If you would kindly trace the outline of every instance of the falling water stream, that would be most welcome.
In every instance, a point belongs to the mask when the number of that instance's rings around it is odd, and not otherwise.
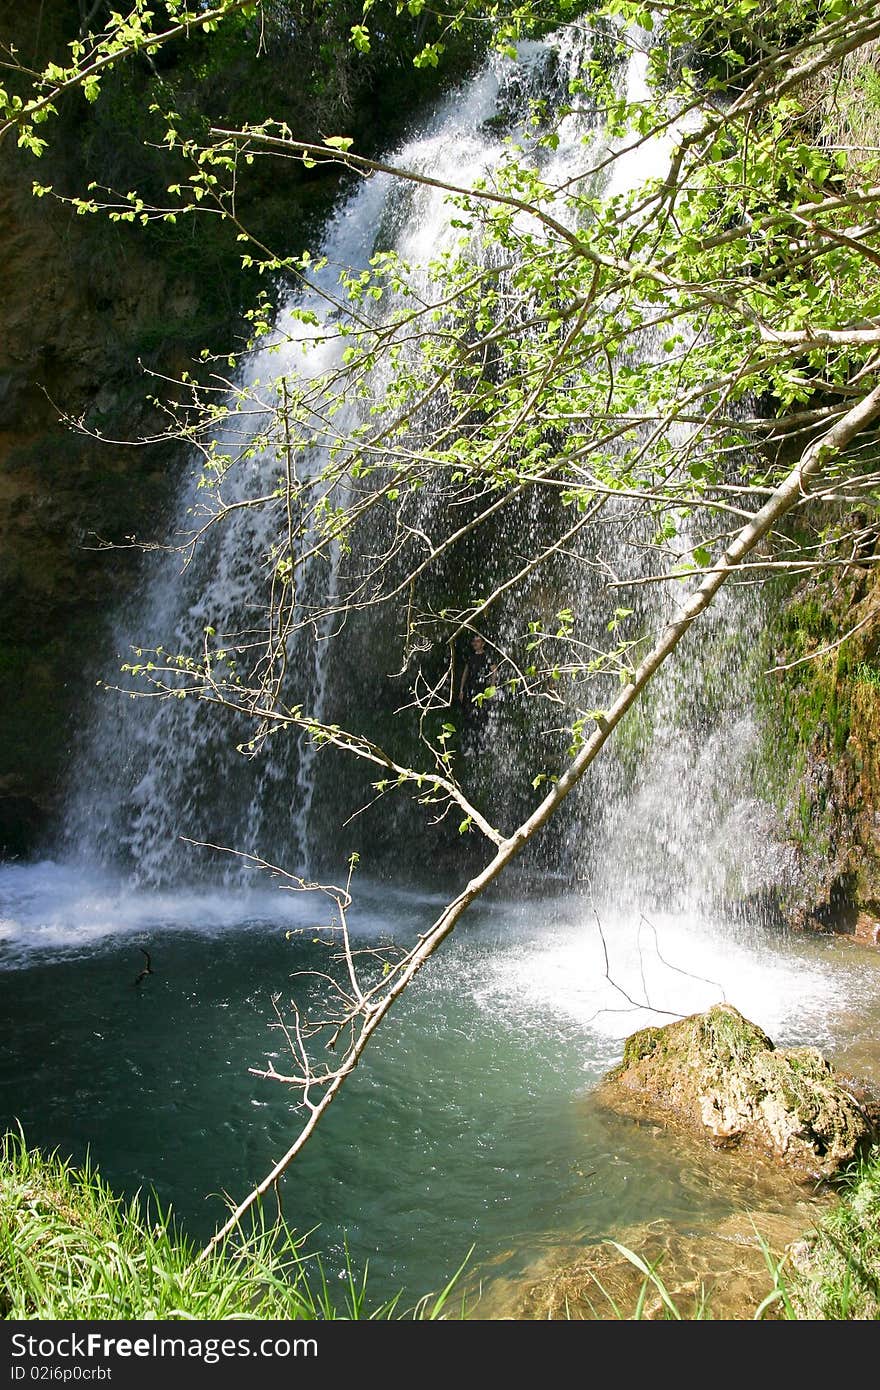
[[[741,770],[757,735],[748,699],[749,655],[761,612],[740,597],[719,605],[700,642],[725,642],[725,688],[714,693],[710,726],[700,713],[694,664],[657,681],[643,735],[651,756],[606,758],[545,854],[540,875],[497,890],[473,908],[451,942],[419,977],[283,1185],[284,1212],[341,1273],[346,1243],[356,1267],[369,1261],[377,1297],[403,1287],[410,1298],[444,1283],[473,1247],[473,1268],[516,1284],[563,1245],[569,1252],[651,1222],[683,1233],[711,1229],[755,1205],[810,1220],[806,1197],[788,1195],[664,1144],[654,1133],[597,1112],[589,1093],[634,1029],[728,999],[782,1043],[813,1043],[868,1070],[878,1065],[870,1040],[878,1019],[874,957],[854,945],[784,935],[756,922],[729,921],[720,905],[733,872],[741,897],[756,893],[784,869],[767,809],[754,799]],[[224,1193],[240,1197],[287,1147],[298,1121],[290,1095],[247,1070],[283,1056],[271,1001],[293,975],[322,962],[310,930],[327,924],[324,901],[201,857],[179,837],[228,845],[300,869],[309,866],[332,772],[294,741],[246,760],[191,701],[143,702],[105,695],[93,707],[72,768],[71,789],[54,856],[37,863],[0,865],[1,1118],[21,1121],[28,1139],[82,1159],[86,1149],[116,1188],[156,1193],[197,1237],[208,1236],[224,1212]],[[151,557],[138,598],[115,621],[120,658],[134,642],[185,650],[208,625],[227,631],[264,596],[271,515],[244,512],[198,552],[184,574],[176,557]],[[490,170],[504,151],[496,115],[567,79],[578,52],[550,40],[523,48],[518,64],[494,60],[436,111],[394,157],[464,184]],[[415,262],[436,247],[447,218],[440,192],[404,196],[380,176],[342,198],[325,236],[329,268],[365,265],[380,234]],[[356,942],[413,941],[458,883],[448,862],[429,875],[423,848],[364,868],[349,922]],[[320,715],[331,699],[330,644],[321,630],[294,661],[303,699]],[[581,148],[585,129],[570,117],[553,158],[561,172]],[[279,320],[291,369],[304,370],[291,303]],[[260,458],[241,469],[234,496],[248,496],[260,482]],[[176,528],[185,532],[196,492],[184,483]],[[275,377],[286,363],[257,355],[248,371]],[[151,950],[154,974],[135,988],[142,946]],[[499,767],[505,760],[501,716],[495,730]],[[641,150],[625,176],[658,153]],[[334,574],[322,572],[322,595],[333,593]],[[663,594],[640,601],[663,612]]]

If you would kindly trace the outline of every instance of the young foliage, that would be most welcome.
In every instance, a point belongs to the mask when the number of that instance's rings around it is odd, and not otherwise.
[[[466,909],[557,813],[619,723],[727,581],[817,565],[834,554],[820,537],[804,551],[785,542],[780,523],[818,498],[877,504],[876,422],[880,413],[880,191],[828,137],[815,94],[847,58],[867,52],[880,36],[880,5],[839,3],[609,3],[583,8],[468,3],[443,14],[410,2],[399,14],[434,25],[414,61],[433,69],[453,31],[480,24],[508,65],[525,61],[518,42],[558,18],[572,21],[553,51],[566,81],[500,130],[490,163],[474,170],[366,156],[343,131],[308,139],[280,119],[212,128],[208,139],[183,134],[173,110],[163,111],[166,145],[182,169],[163,204],[99,188],[72,202],[78,211],[139,223],[214,216],[239,240],[244,267],[262,274],[267,291],[251,312],[251,340],[214,362],[207,386],[186,378],[168,430],[202,459],[200,506],[185,554],[246,512],[268,519],[271,538],[261,554],[261,588],[236,628],[207,624],[188,650],[151,652],[129,668],[144,693],[221,707],[246,727],[239,749],[253,757],[267,739],[294,735],[316,748],[335,748],[369,765],[377,798],[408,790],[432,822],[451,816],[461,835],[482,834],[490,856],[409,951],[362,978],[344,923],[350,888],[328,890],[338,909],[338,1012],[310,1030],[291,1026],[292,1073],[272,1076],[302,1094],[307,1122],[288,1152],[234,1213],[220,1241],[288,1166],[355,1066],[381,1020]],[[241,200],[256,158],[389,190],[373,249],[357,264],[335,264],[325,250],[278,253],[249,231]],[[392,625],[401,719],[392,731],[366,720],[352,728],[306,704],[291,675],[292,653],[358,630],[361,614]],[[102,72],[129,54],[214,24],[239,5],[191,14],[169,2],[161,30],[142,4],[42,74],[27,98],[4,96],[4,127],[39,154],[37,127],[71,86],[95,97]],[[494,803],[462,753],[469,717],[524,709],[548,765],[516,768],[520,798],[512,810]],[[466,710],[460,679],[462,640],[497,631],[492,671]],[[440,229],[429,252],[393,242],[388,228],[421,205]],[[350,43],[365,58],[384,40],[370,0],[352,21]],[[570,560],[604,578],[602,611],[586,612]],[[661,619],[639,597],[651,584],[669,589]],[[317,1067],[314,1040],[340,1052]],[[259,348],[260,378],[245,371]]]

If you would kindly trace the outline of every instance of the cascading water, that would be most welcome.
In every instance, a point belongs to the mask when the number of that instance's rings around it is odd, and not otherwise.
[[[324,866],[339,858],[336,830],[370,795],[368,786],[301,738],[278,735],[248,757],[236,748],[250,736],[243,722],[189,700],[121,700],[103,701],[75,767],[64,835],[75,859],[122,866],[135,882],[158,885],[217,873],[216,862],[181,842],[181,837],[227,847],[240,857],[224,861],[225,880],[239,880],[251,854],[301,873],[312,869],[319,842]],[[666,678],[652,704],[650,749],[637,778],[613,755],[585,789],[545,854],[543,866],[594,883],[604,901],[669,900],[709,886],[708,853],[700,867],[692,846],[704,836],[709,802],[727,805],[726,824],[737,831],[731,855],[741,866],[756,862],[749,817],[740,812],[743,756],[751,731],[739,715],[745,702],[739,682],[754,616],[738,615],[740,641],[725,652],[727,688],[712,710],[716,743],[732,747],[730,758],[700,754],[703,731],[677,690],[678,676]],[[207,628],[235,651],[256,641],[272,582],[271,555],[279,530],[280,503],[235,511],[201,538],[182,574],[180,557],[161,557],[149,567],[142,595],[117,622],[117,646],[123,659],[132,648],[198,654]],[[508,154],[504,134],[523,124],[536,97],[559,103],[584,56],[583,41],[525,46],[517,63],[496,61],[445,104],[421,132],[397,151],[393,162],[461,186],[495,176]],[[309,604],[319,613],[332,606],[336,561],[312,560],[299,579],[306,628],[287,642],[287,698],[315,718],[350,725],[352,706],[393,705],[400,695],[387,681],[391,661],[398,665],[397,635],[387,613],[358,622],[351,615],[337,643],[330,636],[339,619],[325,617],[308,626]],[[423,265],[455,242],[454,211],[442,189],[401,184],[379,174],[342,200],[321,248],[328,264],[314,278],[333,297],[340,267],[357,273],[384,244],[413,266]],[[239,388],[249,397],[248,413],[237,424],[246,436],[259,436],[279,395],[279,379],[318,377],[340,361],[346,340],[333,337],[333,310],[314,293],[292,298],[279,316],[271,347],[251,356]],[[499,648],[514,649],[530,610],[550,616],[575,591],[585,640],[600,648],[609,608],[603,575],[575,564],[555,593],[526,584],[488,620]],[[494,708],[487,714],[496,766],[512,772],[492,776],[492,809],[511,827],[523,805],[521,782],[531,775],[533,724]],[[477,559],[492,584],[505,581],[518,553],[528,555],[540,541],[541,509],[532,502],[506,518],[504,530],[477,544]],[[279,449],[257,446],[251,459],[231,437],[219,443],[240,456],[223,479],[224,503],[233,505],[271,493],[279,474]],[[554,151],[543,151],[542,178],[563,188],[580,165],[593,122],[588,114],[563,119]],[[606,191],[610,195],[642,179],[667,149],[659,140],[617,160]],[[629,598],[645,630],[657,627],[676,599],[660,584]],[[624,577],[638,572],[640,560],[627,535],[609,547],[617,523],[610,514],[603,522],[602,550]],[[392,843],[385,825],[398,824],[384,803],[349,834],[348,848]],[[194,481],[182,489],[175,535],[184,539],[198,525],[200,492]],[[316,481],[307,492],[311,507],[320,500],[325,449],[313,444],[299,465]],[[626,76],[630,100],[642,95],[644,54],[635,53]],[[340,438],[353,428],[363,407],[353,399],[333,419]],[[410,525],[428,530],[433,502],[428,489]],[[373,394],[380,399],[390,370],[386,359],[376,366]],[[310,342],[298,314],[312,312],[320,328]],[[717,638],[725,629],[724,604],[712,623]],[[638,350],[648,355],[656,347],[649,333]],[[681,789],[674,801],[660,791],[670,784]],[[738,727],[729,727],[729,710],[737,711]],[[628,872],[608,868],[623,859]]]
[[[63,834],[72,857],[123,866],[138,882],[158,884],[198,875],[198,863],[179,837],[212,842],[302,871],[309,867],[316,770],[314,749],[291,738],[269,742],[255,758],[235,750],[247,729],[187,700],[154,700],[151,708],[115,697],[111,713],[102,699],[75,765]],[[190,558],[186,542],[204,521],[198,476],[183,486],[171,544],[180,552],[149,563],[140,595],[117,621],[116,643],[122,662],[159,647],[170,653],[199,652],[206,628],[225,635],[236,650],[251,635],[266,609],[271,581],[269,557],[278,532],[280,506],[238,510],[199,542]],[[398,163],[466,186],[491,173],[506,151],[496,117],[504,109],[503,127],[526,114],[529,102],[552,85],[563,91],[580,50],[571,44],[562,52],[536,44],[524,46],[519,63],[495,62],[446,102],[421,132],[395,152]],[[322,252],[327,264],[312,277],[334,302],[340,268],[358,272],[382,243],[391,243],[406,261],[419,266],[454,236],[444,193],[438,189],[410,188],[380,174],[343,199],[326,232]],[[270,346],[250,358],[240,389],[255,401],[240,428],[255,437],[268,421],[284,377],[318,376],[340,361],[346,340],[333,339],[333,311],[317,292],[293,297],[279,315]],[[333,671],[331,619],[324,619],[289,644],[291,698],[320,721],[327,710],[327,683]],[[236,505],[272,490],[279,474],[278,450],[257,447],[255,458],[239,458],[223,480],[224,503]],[[315,561],[303,574],[304,605],[324,609],[333,596],[334,571]],[[352,401],[334,421],[341,437],[356,423],[360,406]],[[388,652],[378,651],[371,662],[376,686],[385,683]],[[316,342],[297,317],[305,310],[314,313],[324,335]],[[318,478],[326,452],[313,446],[305,470]],[[583,130],[573,121],[567,149],[579,143]],[[319,481],[309,499],[313,507],[322,492]],[[220,438],[219,446],[235,449],[236,440]],[[261,385],[268,403],[260,414]]]
[[[343,1243],[386,1284],[420,1291],[450,1274],[476,1238],[479,1256],[520,1268],[536,1250],[560,1238],[588,1242],[660,1213],[691,1228],[696,1201],[709,1222],[744,1198],[721,1194],[709,1173],[687,1177],[622,1131],[589,1121],[581,1094],[619,1054],[620,1038],[666,1010],[683,1014],[726,997],[782,1041],[840,1042],[834,1015],[867,1007],[857,960],[835,962],[824,944],[751,936],[712,912],[727,896],[752,897],[779,872],[765,811],[751,796],[744,768],[755,737],[748,685],[761,610],[741,592],[726,594],[682,656],[655,681],[649,703],[633,714],[532,862],[528,894],[481,905],[393,1015],[379,1044],[301,1162],[285,1210],[304,1230],[320,1222],[325,1248],[341,1258]],[[30,1138],[80,1154],[87,1143],[107,1177],[129,1189],[153,1185],[194,1230],[208,1232],[218,1217],[204,1193],[245,1188],[289,1142],[290,1101],[281,1089],[257,1082],[245,1070],[276,1048],[268,999],[290,973],[323,965],[306,932],[322,914],[313,899],[248,882],[239,857],[216,863],[180,840],[208,841],[300,871],[379,839],[385,804],[359,820],[361,841],[338,836],[338,824],[361,804],[363,785],[349,790],[342,761],[292,737],[270,738],[252,755],[238,751],[253,726],[188,699],[148,700],[102,695],[73,769],[59,862],[0,867],[0,984],[11,1034],[0,1082],[4,1116],[21,1118]],[[206,533],[185,569],[179,554],[150,556],[140,597],[117,620],[117,647],[197,652],[207,629],[244,649],[270,594],[281,501],[259,508],[239,508]],[[463,185],[494,173],[532,97],[562,94],[581,57],[576,42],[527,45],[516,63],[494,61],[444,104],[391,161]],[[342,722],[354,705],[381,720],[400,699],[400,636],[391,617],[352,622],[338,641],[328,612],[350,562],[337,551],[302,574],[298,598],[316,624],[287,645],[290,697],[319,719]],[[443,191],[403,188],[377,174],[341,201],[325,236],[322,286],[332,295],[339,268],[365,266],[378,243],[417,265],[436,253],[452,232]],[[350,925],[356,938],[411,937],[437,909],[425,862],[431,853],[405,817],[393,821],[379,882],[359,885]],[[339,342],[307,347],[302,308],[331,323],[326,303],[292,298],[276,324],[277,353],[255,353],[238,387],[274,406],[279,372],[317,378],[338,358]],[[545,752],[515,701],[500,700],[487,713],[481,762],[505,830],[524,792],[501,774],[526,760],[526,785]],[[580,607],[582,640],[603,645],[609,602],[587,532],[563,585]],[[528,614],[553,615],[560,596],[543,578],[532,578],[491,618],[490,640],[501,651],[521,640]],[[480,562],[495,583],[531,548],[543,510],[530,498],[494,534]],[[278,452],[260,447],[236,461],[221,485],[228,505],[270,493],[279,474]],[[592,118],[572,115],[561,124],[557,149],[543,151],[545,179],[563,185],[581,156]],[[609,506],[601,516],[604,559],[629,579],[649,576],[621,516]],[[621,598],[639,628],[657,630],[676,599],[667,585],[644,583]],[[612,179],[637,181],[664,153],[645,146],[618,161]],[[194,483],[183,487],[173,541],[194,531],[201,493]],[[306,508],[320,501],[321,450],[315,447],[301,462]],[[135,990],[139,943],[150,941],[156,974]],[[47,1031],[44,999],[63,985],[65,1005]],[[362,403],[336,423],[351,430]],[[641,81],[637,54],[628,81]]]

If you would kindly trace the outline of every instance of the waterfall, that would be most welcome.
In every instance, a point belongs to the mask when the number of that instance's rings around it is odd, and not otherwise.
[[[88,733],[75,759],[65,813],[64,852],[71,859],[122,868],[135,882],[158,887],[205,876],[240,882],[253,855],[307,875],[353,849],[372,851],[374,868],[408,858],[420,861],[432,853],[413,827],[412,804],[355,815],[371,796],[369,780],[308,739],[273,735],[248,748],[253,729],[232,713],[189,699],[142,699],[126,679],[109,679],[131,691],[97,698]],[[541,871],[586,883],[602,901],[685,909],[735,892],[752,895],[777,871],[765,809],[750,796],[744,771],[755,737],[748,692],[750,650],[760,628],[760,601],[727,593],[686,652],[656,681],[648,707],[630,716],[613,749],[573,799],[537,856]],[[270,595],[281,502],[235,511],[209,529],[190,553],[186,541],[206,519],[197,469],[182,485],[169,550],[147,556],[141,590],[116,620],[115,643],[121,663],[153,650],[198,653],[208,630],[244,660]],[[396,682],[402,636],[391,609],[348,619],[342,631],[331,610],[340,579],[339,548],[330,560],[315,558],[304,567],[298,586],[304,626],[287,641],[288,698],[318,720],[343,723],[364,716],[380,732],[421,668],[417,656]],[[584,57],[584,39],[567,36],[521,45],[516,62],[495,57],[395,151],[388,162],[463,186],[496,175],[506,156],[505,136],[523,126],[536,97],[558,105]],[[278,315],[269,345],[251,354],[232,386],[257,404],[244,419],[252,449],[228,425],[215,444],[237,456],[221,485],[227,506],[270,494],[279,476],[279,444],[260,440],[287,377],[315,380],[341,360],[345,340],[333,337],[333,309],[315,291],[290,294]],[[416,267],[455,242],[454,210],[441,190],[402,184],[381,173],[346,191],[329,222],[313,282],[333,297],[340,267],[358,271],[385,245]],[[487,758],[464,784],[489,797],[506,831],[527,806],[534,770],[559,765],[565,740],[539,730],[517,702],[499,700],[485,714]],[[589,529],[563,580],[568,603],[575,594],[581,640],[598,648],[606,637],[610,601]],[[499,582],[541,529],[543,503],[533,495],[465,555]],[[558,575],[532,577],[491,618],[491,640],[501,650],[521,643],[527,613],[549,621],[561,604]],[[577,171],[587,142],[603,139],[587,102],[585,111],[564,117],[556,147],[537,153],[545,181],[562,185]],[[645,577],[645,560],[613,506],[601,520],[604,550],[623,577]],[[620,598],[642,630],[657,629],[676,602],[674,585],[645,584]],[[635,185],[666,156],[669,137],[617,159],[606,193]],[[302,462],[304,507],[321,503],[321,471],[329,446],[312,443]],[[341,436],[355,429],[365,406],[353,399],[334,417]],[[626,77],[631,98],[643,89],[645,55],[634,52]],[[183,841],[205,842],[235,851],[218,862]],[[419,504],[426,526],[436,505],[428,494]],[[452,834],[444,850],[451,863],[461,842]],[[717,673],[709,698],[705,671]],[[655,347],[648,333],[638,351]],[[432,583],[442,590],[443,565]]]
[[[327,927],[339,925],[324,894],[290,891],[254,868],[250,855],[324,882],[343,882],[350,853],[361,854],[347,926],[365,977],[415,941],[491,851],[478,833],[460,833],[461,809],[443,819],[409,787],[376,798],[376,771],[294,729],[271,734],[240,713],[191,698],[157,698],[125,665],[169,665],[174,686],[174,654],[284,672],[280,703],[363,733],[412,767],[424,756],[413,698],[440,681],[434,727],[454,725],[452,765],[465,795],[505,833],[513,830],[565,764],[579,710],[599,709],[619,687],[615,670],[556,687],[544,670],[529,699],[505,680],[539,633],[552,662],[557,627],[590,656],[624,641],[651,643],[696,579],[667,572],[689,553],[702,519],[685,517],[663,553],[650,511],[610,497],[542,567],[527,572],[475,623],[503,665],[499,691],[470,728],[454,699],[470,634],[450,635],[475,596],[506,584],[544,544],[571,530],[572,512],[552,491],[528,487],[420,577],[418,595],[339,608],[368,573],[390,593],[471,506],[430,483],[374,514],[347,546],[324,546],[296,570],[295,628],[266,637],[266,614],[295,530],[300,553],[320,539],[322,506],[335,504],[325,470],[336,457],[343,500],[357,499],[356,438],[394,378],[387,356],[361,377],[362,391],[330,405],[328,382],[345,353],[339,271],[359,274],[375,253],[393,250],[413,267],[407,285],[418,298],[429,262],[457,246],[467,214],[439,189],[377,174],[348,180],[308,272],[311,287],[287,291],[266,338],[237,367],[228,398],[239,403],[187,465],[163,547],[145,553],[140,587],[114,617],[115,661],[85,714],[52,859],[0,865],[0,1013],[8,1020],[0,1104],[35,1144],[92,1161],[120,1194],[153,1192],[193,1239],[208,1239],[226,1213],[218,1193],[241,1197],[291,1144],[299,1093],[264,1078],[267,1064],[291,1070],[281,1021],[291,1000],[307,1031],[321,1020],[337,953]],[[818,1044],[855,1076],[876,1052],[877,1004],[868,949],[764,929],[754,910],[784,871],[773,814],[751,786],[764,735],[752,711],[766,625],[760,586],[730,582],[664,665],[559,812],[406,990],[321,1131],[277,1194],[287,1222],[321,1252],[329,1280],[366,1267],[382,1297],[443,1287],[472,1248],[480,1279],[532,1277],[531,1261],[612,1239],[641,1250],[636,1230],[730,1231],[729,1213],[757,1210],[755,1174],[727,1189],[725,1165],[686,1158],[648,1127],[608,1121],[589,1096],[631,1032],[729,1000],[783,1044]],[[676,130],[650,141],[608,136],[584,92],[547,141],[533,102],[558,111],[583,68],[585,37],[571,30],[488,62],[388,155],[388,163],[462,186],[502,178],[512,138],[529,148],[545,184],[558,188],[557,220],[573,217],[564,190],[587,166],[619,153],[590,189],[597,198],[622,198],[665,166]],[[531,307],[476,234],[466,252],[478,271],[490,264],[502,308],[522,331]],[[285,399],[309,393],[318,424],[290,447]],[[431,429],[448,421],[439,397],[403,443],[430,456]],[[645,93],[645,53],[637,49],[618,77],[633,101]],[[643,320],[627,351],[653,363],[663,345]],[[581,362],[561,381],[553,447],[569,438],[564,400]],[[148,950],[154,973],[136,986]],[[199,486],[216,465],[220,488]]]

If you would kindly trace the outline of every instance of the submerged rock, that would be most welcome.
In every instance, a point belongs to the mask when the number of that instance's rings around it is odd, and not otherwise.
[[[643,1029],[626,1040],[623,1061],[598,1087],[597,1102],[618,1112],[706,1135],[715,1145],[765,1153],[791,1169],[815,1177],[829,1177],[856,1157],[875,1132],[867,1107],[839,1077],[815,1048],[778,1049],[764,1032],[728,1004],[718,1004],[706,1012],[664,1026]]]
[[[725,1218],[709,1229],[704,1225],[685,1233],[663,1218],[623,1229],[616,1241],[599,1241],[580,1250],[552,1250],[516,1278],[502,1277],[485,1281],[470,1314],[472,1318],[498,1320],[662,1320],[668,1317],[751,1320],[773,1287],[766,1257],[777,1261],[800,1229],[795,1218],[765,1211],[748,1211]],[[776,1309],[771,1303],[764,1316],[775,1317]],[[644,1275],[648,1266],[656,1277]]]

